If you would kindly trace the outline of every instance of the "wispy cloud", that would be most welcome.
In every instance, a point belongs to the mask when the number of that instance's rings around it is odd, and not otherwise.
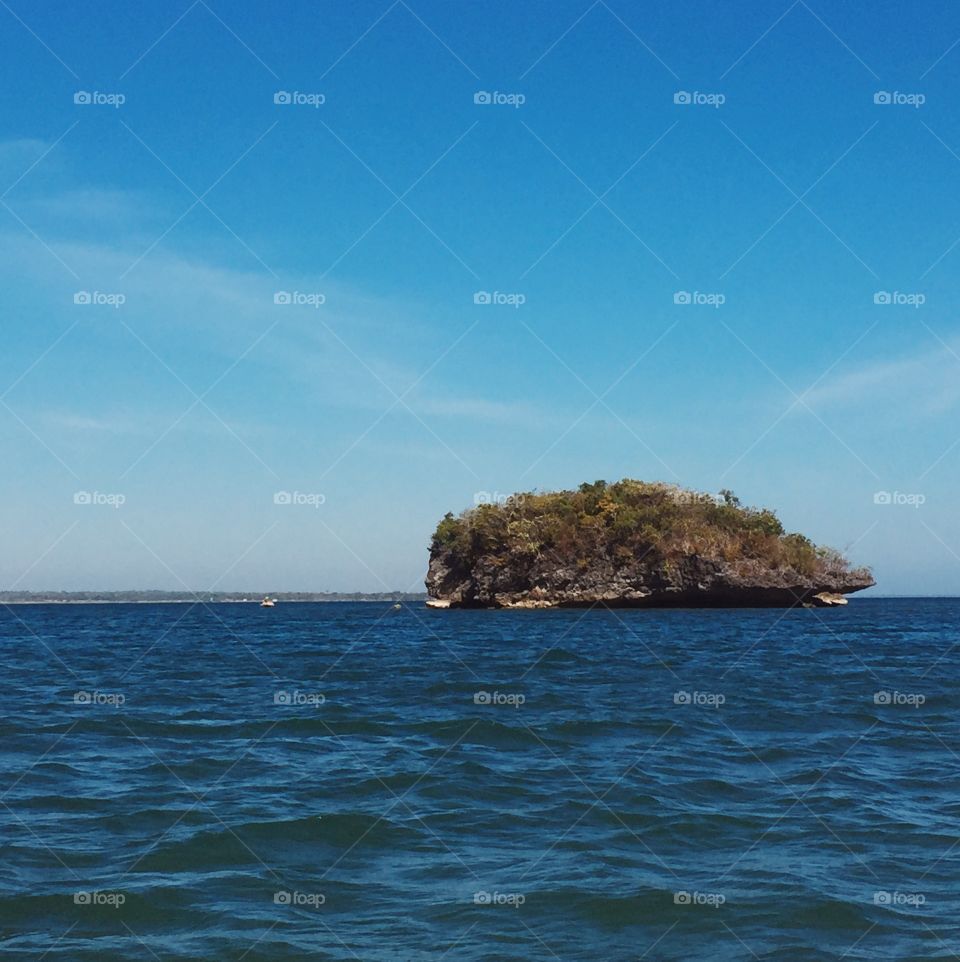
[[[380,297],[333,280],[274,266],[275,276],[257,264],[226,234],[198,249],[194,235],[174,232],[156,241],[182,210],[167,209],[162,199],[139,191],[82,184],[80,177],[67,177],[69,153],[51,166],[51,143],[27,139],[0,143],[0,167],[15,176],[43,156],[43,163],[18,185],[13,206],[35,235],[11,218],[6,226],[0,216],[0,279],[6,274],[36,326],[49,325],[52,341],[77,315],[71,298],[79,290],[121,293],[126,300],[120,312],[97,308],[83,315],[82,329],[71,336],[98,339],[103,352],[148,363],[169,395],[124,399],[122,412],[97,390],[71,407],[34,411],[50,430],[89,436],[105,443],[109,437],[156,437],[169,428],[191,399],[175,381],[180,377],[199,394],[255,342],[256,347],[222,387],[228,392],[242,377],[262,391],[294,386],[301,410],[355,412],[364,425],[393,405],[396,418],[424,418],[445,434],[451,420],[523,431],[562,430],[570,423],[570,414],[523,397],[486,396],[461,389],[449,370],[474,346],[466,336],[459,356],[430,367],[449,344],[438,341],[435,327],[424,320],[422,306],[396,297]],[[246,424],[249,414],[214,396],[215,407],[245,436],[271,431],[266,425]],[[323,295],[321,307],[275,304],[278,291]],[[203,418],[193,416],[177,423],[176,431],[204,431]],[[455,319],[450,325],[450,343],[470,326],[466,308],[459,331]],[[372,434],[368,443],[384,443],[383,435]]]
[[[103,307],[83,316],[89,331],[106,330],[114,342],[129,341],[129,348],[141,353],[138,336],[178,373],[200,355],[219,354],[224,368],[258,338],[264,337],[244,363],[300,384],[304,397],[340,408],[381,412],[399,395],[420,415],[535,428],[563,423],[565,419],[523,399],[486,398],[451,390],[441,365],[409,394],[405,394],[440,351],[432,331],[416,319],[416,306],[383,299],[305,274],[268,275],[166,250],[156,250],[124,278],[123,273],[139,254],[138,247],[70,240],[47,241],[80,278],[77,282],[37,243],[31,244],[17,231],[0,231],[0,276],[6,273],[24,290],[39,323],[50,323],[52,333],[66,318],[76,318],[72,297],[77,290],[122,293],[126,301],[119,313]],[[138,431],[138,424],[112,418],[103,421],[77,411],[75,430]],[[320,307],[275,304],[277,291],[323,294],[324,302]],[[136,207],[132,198],[118,194],[109,198],[118,217]],[[50,214],[70,203],[70,194],[51,197],[45,207]],[[198,392],[207,385],[189,382]],[[96,192],[86,198],[96,204]]]
[[[805,396],[806,403],[815,408],[844,407],[856,410],[868,406],[874,409],[895,409],[912,414],[935,416],[953,409],[960,400],[960,340],[934,349],[904,357],[878,359],[837,374]]]
[[[58,234],[62,234],[65,228],[75,231],[77,225],[94,226],[101,231],[108,226],[112,230],[118,227],[130,229],[157,222],[163,213],[163,208],[146,192],[126,190],[86,187],[37,196],[15,202],[16,209],[30,222],[41,217],[45,223],[56,222]]]
[[[569,418],[546,412],[539,406],[522,400],[508,401],[465,397],[447,396],[443,397],[428,397],[412,400],[411,405],[418,413],[453,418],[463,418],[497,424],[539,428],[569,424]]]

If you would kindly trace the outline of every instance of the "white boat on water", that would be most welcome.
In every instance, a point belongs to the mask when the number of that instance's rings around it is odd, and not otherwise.
[[[260,607],[274,607],[276,604],[276,600],[269,597],[265,597],[260,603]]]

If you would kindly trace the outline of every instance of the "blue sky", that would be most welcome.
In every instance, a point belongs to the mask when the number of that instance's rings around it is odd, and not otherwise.
[[[737,492],[745,502],[775,507],[786,524],[873,566],[883,593],[960,593],[960,519],[954,503],[960,455],[960,333],[957,328],[960,221],[960,14],[951,3],[793,3],[455,2],[251,3],[9,3],[0,4],[0,236],[5,348],[0,354],[1,580],[4,588],[418,589],[435,520],[490,494],[627,476]]]

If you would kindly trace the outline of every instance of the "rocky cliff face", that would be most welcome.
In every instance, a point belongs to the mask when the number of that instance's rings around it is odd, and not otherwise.
[[[596,559],[586,567],[559,567],[548,561],[527,566],[504,564],[494,556],[482,557],[467,569],[453,551],[436,548],[432,551],[426,582],[429,599],[427,604],[436,607],[493,607],[516,608],[576,607],[600,604],[616,607],[790,607],[798,605],[830,606],[845,603],[843,596],[872,586],[875,580],[866,572],[846,572],[814,577],[801,575],[789,569],[771,570],[759,563],[733,566],[722,561],[691,555],[674,562],[637,562],[616,566],[607,559]]]
[[[801,534],[787,534],[772,510],[743,507],[731,491],[713,497],[664,484],[625,480],[611,484],[600,481],[569,491],[516,495],[501,503],[480,505],[458,516],[446,515],[433,536],[426,585],[432,607],[475,607],[644,606],[781,607],[846,604],[845,595],[875,584],[868,569],[854,569],[838,552],[816,546]]]

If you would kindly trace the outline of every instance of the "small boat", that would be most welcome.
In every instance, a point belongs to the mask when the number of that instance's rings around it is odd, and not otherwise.
[[[393,605],[393,610],[401,610],[402,608],[402,604],[398,603],[397,603]]]
[[[274,607],[276,603],[276,600],[269,597],[265,597],[260,603],[260,607]]]

